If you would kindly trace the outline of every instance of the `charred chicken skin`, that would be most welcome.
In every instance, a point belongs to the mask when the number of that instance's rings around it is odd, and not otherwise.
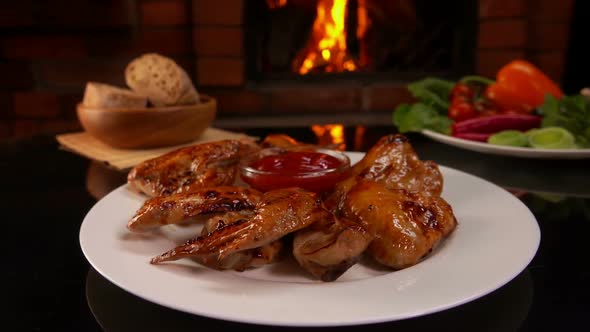
[[[260,199],[262,194],[254,189],[242,187],[220,186],[219,187],[205,188],[190,192],[152,198],[147,200],[128,223],[128,229],[135,232],[150,230],[159,227],[163,225],[184,223],[193,221],[203,222],[213,214],[226,213],[236,211],[243,213],[247,211],[252,211]]]
[[[433,162],[420,160],[404,135],[389,135],[381,138],[353,168],[351,176],[338,184],[330,195],[324,201],[326,208],[331,211],[338,222],[317,224],[298,232],[295,237],[293,253],[301,266],[314,276],[326,281],[337,277],[356,262],[368,246],[368,253],[381,263],[392,268],[411,265],[417,263],[416,255],[420,256],[431,249],[436,242],[432,239],[441,238],[450,232],[456,223],[451,210],[444,210],[449,205],[438,197],[442,191],[443,179],[437,165]],[[435,215],[444,225],[453,225],[439,235],[425,228],[418,232],[415,228],[422,223],[418,214],[410,211],[419,211],[423,206],[418,202],[424,202],[428,197],[442,207],[436,211],[443,211],[447,213]],[[391,211],[397,219],[393,220],[391,215],[379,214],[369,218],[359,212],[364,204],[373,197],[381,199],[376,206],[399,207],[399,209]],[[405,246],[412,239],[401,237],[405,232],[417,234],[412,246]],[[404,223],[390,225],[400,218]],[[426,236],[433,241],[425,241]],[[311,248],[320,248],[316,252]],[[410,204],[415,199],[415,205]],[[388,247],[385,240],[389,240]]]
[[[128,224],[128,229],[134,232],[140,232],[150,230],[164,225],[196,222],[204,224],[201,236],[207,236],[211,233],[228,225],[248,219],[254,216],[254,209],[263,194],[251,188],[222,186],[221,187],[205,188],[192,192],[152,198],[145,202]],[[281,240],[277,240],[261,247],[234,253],[221,260],[217,260],[214,255],[203,255],[193,257],[200,263],[214,269],[232,269],[240,271],[270,263],[278,258],[283,245]]]
[[[443,187],[443,178],[437,164],[431,161],[421,161],[405,136],[398,134],[383,136],[353,168],[351,176],[337,185],[334,191],[326,201],[327,206],[333,209],[337,209],[344,196],[357,181],[364,179],[382,183],[389,189],[402,189],[414,192],[421,192],[440,197]]]
[[[443,177],[436,164],[431,161],[421,161],[408,140],[405,136],[399,134],[383,136],[367,153],[360,162],[354,165],[352,173],[363,178],[383,183],[387,187],[393,189],[403,189],[414,192],[425,192],[429,194],[438,196],[441,194],[443,186]]]
[[[235,252],[222,259],[218,259],[217,254],[214,252],[207,255],[199,255],[192,257],[198,262],[211,268],[219,270],[232,269],[238,271],[243,271],[247,269],[259,267],[274,262],[280,257],[283,246],[283,240],[279,239],[259,247]],[[201,236],[205,237],[216,231],[236,222],[242,222],[254,216],[254,210],[244,210],[236,212],[230,212],[217,216],[212,217],[206,221],[202,230]]]
[[[293,254],[298,263],[302,267],[315,277],[323,281],[334,281],[356,263],[371,242],[373,238],[361,225],[345,218],[337,218],[331,213],[327,217],[322,219],[310,226],[297,232],[293,241]]]
[[[228,185],[233,184],[237,174],[237,164],[242,157],[259,149],[257,145],[247,140],[223,140],[214,142],[200,144],[179,149],[141,163],[132,169],[128,175],[128,183],[137,190],[153,197],[193,191],[201,188]]]
[[[205,236],[201,236],[152,259],[150,263],[155,264],[187,257],[196,257],[206,262],[206,265],[214,265],[223,260],[231,254],[242,251],[261,247],[277,240],[288,234],[307,227],[330,214],[322,208],[316,195],[298,188],[287,188],[265,192],[255,208],[255,212],[251,218],[239,220],[227,225],[218,228]]]
[[[368,248],[368,253],[380,263],[394,269],[401,269],[416,264],[433,249],[436,244],[455,229],[457,222],[449,204],[440,197],[417,192],[412,192],[402,189],[388,189],[385,184],[367,180],[361,180],[354,185],[347,194],[342,207],[342,215],[356,222],[369,232],[373,239]]]
[[[355,264],[365,252],[378,262],[393,269],[401,269],[417,263],[457,227],[457,221],[449,204],[440,197],[443,187],[442,175],[436,163],[419,159],[406,137],[402,135],[389,135],[381,138],[353,168],[350,177],[336,185],[333,191],[322,196],[297,188],[287,188],[261,193],[253,189],[229,186],[234,182],[237,162],[241,157],[262,147],[286,148],[303,144],[285,135],[271,135],[262,142],[260,147],[247,142],[229,140],[204,144],[176,151],[137,166],[129,173],[129,183],[150,196],[166,196],[149,199],[128,223],[130,231],[144,231],[164,225],[193,221],[204,223],[202,233],[197,237],[152,259],[152,265],[184,258],[191,258],[210,268],[243,270],[275,261],[280,255],[285,235],[294,233],[292,252],[299,265],[315,277],[324,281],[333,281]]]

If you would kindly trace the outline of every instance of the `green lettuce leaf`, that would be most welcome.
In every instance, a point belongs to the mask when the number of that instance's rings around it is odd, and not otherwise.
[[[414,97],[424,104],[430,106],[440,114],[446,114],[448,110],[449,106],[450,93],[455,84],[454,82],[438,78],[433,78],[431,77],[408,84],[408,89]]]
[[[419,132],[424,129],[428,129],[445,134],[450,134],[453,121],[446,116],[440,114],[434,107],[421,103],[416,103],[411,105],[405,104],[398,105],[393,114],[393,123],[398,129],[400,133],[415,132]]]

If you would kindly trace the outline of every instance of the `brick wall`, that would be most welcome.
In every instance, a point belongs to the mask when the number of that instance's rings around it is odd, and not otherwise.
[[[0,138],[28,136],[39,132],[67,132],[81,129],[75,114],[75,105],[81,100],[85,82],[92,80],[124,86],[123,69],[131,59],[145,52],[158,52],[172,57],[191,72],[194,71],[194,55],[192,46],[193,30],[191,15],[192,1],[178,0],[154,1],[126,0],[80,0],[76,1],[58,0],[54,1],[10,0],[11,4],[3,6],[0,12]]]
[[[498,68],[509,60],[516,58],[525,58],[536,64],[552,78],[557,81],[561,81],[564,69],[568,44],[569,31],[573,10],[574,0],[479,0],[480,4],[479,11],[480,20],[478,42],[477,71],[481,74],[493,77]]]
[[[391,112],[395,105],[410,98],[402,83],[386,82],[368,85],[355,82],[317,83],[306,85],[277,85],[261,87],[249,84],[245,76],[244,14],[244,0],[108,0],[50,1],[18,0],[0,10],[0,138],[17,137],[43,132],[60,132],[80,129],[75,113],[75,105],[81,98],[85,82],[92,80],[124,86],[123,69],[131,59],[145,52],[159,52],[176,60],[188,71],[200,91],[218,97],[219,117],[233,117],[278,116],[301,113],[308,115],[320,113],[335,114],[361,112]],[[492,76],[501,65],[514,58],[523,57],[533,61],[558,81],[563,72],[573,0],[480,0],[479,16],[480,20],[476,72]]]

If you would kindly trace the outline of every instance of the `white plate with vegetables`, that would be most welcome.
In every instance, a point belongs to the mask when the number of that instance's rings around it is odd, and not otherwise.
[[[590,97],[584,94],[565,96],[558,86],[533,65],[525,61],[516,60],[507,64],[499,70],[495,81],[479,76],[465,76],[456,82],[431,77],[409,84],[408,89],[417,100],[412,104],[400,104],[393,113],[393,123],[401,133],[412,132],[420,132],[431,139],[464,149],[491,154],[530,158],[557,159],[575,159],[590,158]]]
[[[581,159],[590,158],[590,149],[541,149],[526,147],[517,147],[491,144],[487,143],[463,139],[440,133],[430,130],[422,130],[422,134],[436,141],[446,144],[465,149],[484,153],[507,156],[521,157],[526,158],[549,159]]]

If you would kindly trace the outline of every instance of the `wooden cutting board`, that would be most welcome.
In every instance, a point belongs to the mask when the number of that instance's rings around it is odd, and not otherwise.
[[[167,147],[151,149],[119,149],[111,147],[99,141],[86,132],[82,132],[62,134],[55,136],[63,149],[103,163],[118,170],[126,170],[148,159],[156,157],[173,150],[186,146],[207,142],[226,139],[238,139],[245,138],[255,140],[258,138],[243,134],[214,128],[208,128],[199,139],[185,144]]]

